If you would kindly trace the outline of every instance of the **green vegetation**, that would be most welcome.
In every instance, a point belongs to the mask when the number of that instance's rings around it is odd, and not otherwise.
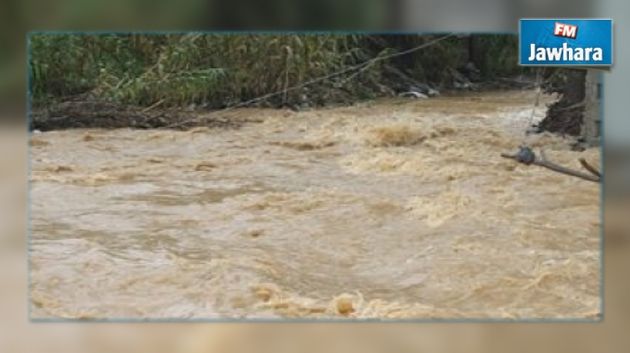
[[[99,100],[142,106],[158,105],[175,107],[198,104],[219,108],[277,91],[335,72],[378,56],[408,49],[431,40],[437,36],[395,35],[298,34],[215,34],[192,33],[186,34],[35,34],[30,37],[30,79],[34,106],[41,106],[83,95]],[[270,98],[267,103],[274,106],[308,103],[318,105],[332,102],[371,98],[401,90],[401,73],[412,81],[424,82],[439,87],[449,87],[452,83],[452,71],[471,61],[480,71],[480,79],[488,80],[522,72],[516,63],[517,48],[516,37],[512,35],[456,36],[409,55],[383,61],[307,87]]]

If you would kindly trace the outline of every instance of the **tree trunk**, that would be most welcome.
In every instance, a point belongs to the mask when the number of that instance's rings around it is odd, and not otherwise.
[[[546,116],[538,126],[539,131],[548,131],[565,135],[580,136],[582,132],[582,128],[584,107],[586,70],[567,70],[561,74],[565,75],[563,84],[561,84],[558,90],[552,90],[561,94],[561,99],[549,106]]]

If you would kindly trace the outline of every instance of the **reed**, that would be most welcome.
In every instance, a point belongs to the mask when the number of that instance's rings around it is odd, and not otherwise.
[[[214,34],[205,33],[171,34],[50,34],[43,33],[30,36],[30,84],[34,106],[45,105],[80,95],[106,101],[143,106],[159,105],[177,107],[203,105],[212,108],[220,108],[293,86],[311,79],[326,75],[385,53],[406,49],[427,40],[432,36],[405,35],[401,36],[373,36],[353,34],[255,34],[232,33]],[[466,44],[461,38],[452,38],[399,61],[375,63],[358,72],[353,72],[297,90],[270,98],[266,103],[272,106],[304,104],[315,105],[372,98],[389,92],[382,87],[389,85],[385,64],[399,67],[416,79],[439,86],[447,84],[448,68],[461,64]],[[517,51],[514,36],[495,36],[486,38],[480,43],[493,52],[494,61],[484,62],[483,72],[513,72],[519,69],[514,58]]]

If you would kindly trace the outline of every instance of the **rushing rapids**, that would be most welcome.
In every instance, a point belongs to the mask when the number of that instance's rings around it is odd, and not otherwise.
[[[515,148],[528,124],[533,91],[473,93],[422,100],[397,99],[369,102],[348,107],[297,112],[247,108],[231,114],[258,118],[239,129],[145,130],[65,130],[32,135],[31,142],[30,303],[33,318],[359,318],[596,318],[600,313],[600,233],[599,185],[539,168],[519,165],[498,155]],[[600,150],[571,151],[568,139],[544,134],[527,138],[532,147],[544,147],[549,158],[570,167],[582,156],[597,166]]]

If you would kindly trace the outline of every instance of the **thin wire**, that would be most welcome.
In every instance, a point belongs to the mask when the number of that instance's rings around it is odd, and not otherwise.
[[[402,51],[382,56],[378,56],[374,58],[333,73],[306,81],[297,85],[270,93],[245,101],[236,104],[219,110],[214,111],[208,115],[200,118],[187,119],[182,121],[165,126],[164,128],[171,128],[179,126],[189,122],[199,122],[207,119],[216,114],[223,113],[237,108],[242,107],[279,95],[292,91],[323,81],[333,78],[354,70],[363,68],[376,62],[385,60],[400,56],[406,55],[430,46],[455,35],[454,33],[451,33],[435,39],[418,46]]]
[[[531,111],[530,116],[528,120],[527,127],[524,132],[524,136],[521,145],[526,145],[526,138],[528,133],[528,129],[532,126],[537,107],[539,106],[541,93],[542,93],[542,77],[544,74],[544,68],[538,68],[536,72],[536,79],[535,83],[537,92],[535,97],[534,104]]]

